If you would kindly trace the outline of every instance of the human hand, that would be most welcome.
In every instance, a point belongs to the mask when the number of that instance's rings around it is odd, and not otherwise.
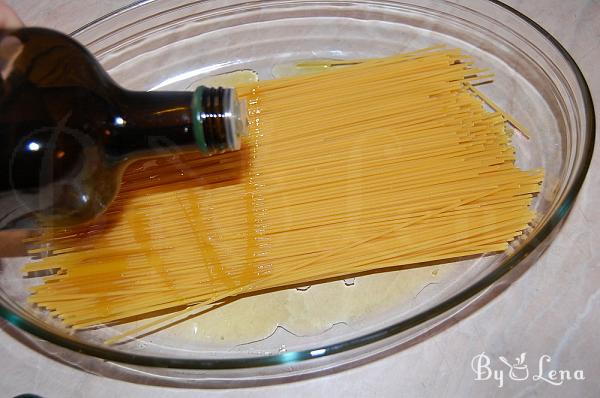
[[[0,0],[0,29],[15,29],[24,25],[18,16],[11,7],[8,6],[4,1]]]
[[[26,254],[26,249],[22,239],[24,239],[31,235],[30,231],[22,230],[18,231],[0,231],[0,257],[7,257],[22,256]],[[15,29],[24,25],[17,15],[4,1],[0,0],[0,29]]]

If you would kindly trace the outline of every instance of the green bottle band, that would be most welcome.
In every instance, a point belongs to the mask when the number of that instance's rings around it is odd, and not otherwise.
[[[197,145],[198,145],[202,153],[209,154],[210,152],[206,141],[204,132],[202,114],[203,114],[202,103],[202,99],[204,90],[204,86],[199,86],[194,92],[192,102],[192,123],[193,131]]]

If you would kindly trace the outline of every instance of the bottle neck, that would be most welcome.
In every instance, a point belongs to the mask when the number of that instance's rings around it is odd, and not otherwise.
[[[123,90],[115,102],[118,109],[105,132],[105,149],[107,157],[110,161],[121,162],[130,160],[135,158],[166,155],[176,153],[182,150],[195,149],[196,143],[192,123],[192,92],[140,92]]]

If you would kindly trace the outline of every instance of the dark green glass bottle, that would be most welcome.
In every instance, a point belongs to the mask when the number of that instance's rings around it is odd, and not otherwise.
[[[246,133],[245,108],[233,89],[199,87],[195,92],[136,92],[121,88],[114,82],[85,48],[69,37],[54,31],[38,28],[24,28],[12,31],[0,31],[0,224],[0,229],[41,226],[67,226],[89,221],[105,210],[117,193],[124,167],[130,162],[141,157],[156,156],[165,152],[165,147],[183,147],[194,146],[207,155],[240,148],[240,136]]]

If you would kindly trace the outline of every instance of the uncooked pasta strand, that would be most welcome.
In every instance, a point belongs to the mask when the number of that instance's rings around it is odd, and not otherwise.
[[[503,251],[516,239],[522,239],[535,215],[529,208],[544,176],[541,170],[524,171],[516,167],[508,122],[527,135],[525,128],[474,86],[491,76],[459,51],[438,46],[391,57],[357,61],[309,61],[300,66],[322,72],[238,86],[238,93],[248,101],[249,133],[240,151],[206,158],[190,152],[136,163],[125,172],[120,193],[106,213],[89,225],[49,231],[29,242],[37,259],[24,267],[24,273],[44,272],[28,300],[77,330],[152,316],[158,311],[168,314],[108,339],[111,344],[215,308],[242,295],[434,261],[446,260]]]

